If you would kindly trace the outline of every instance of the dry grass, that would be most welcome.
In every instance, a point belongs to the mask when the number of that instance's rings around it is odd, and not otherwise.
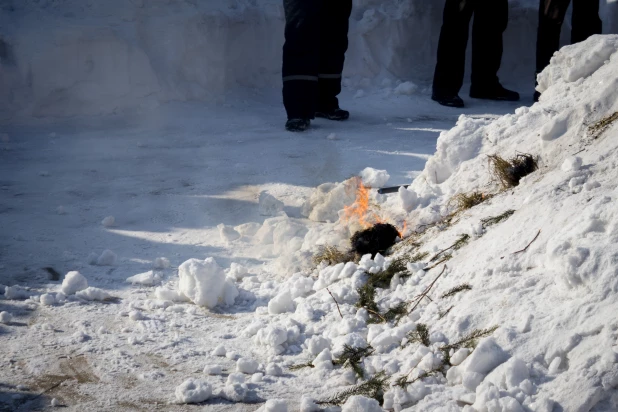
[[[353,252],[349,251],[343,251],[333,246],[320,246],[319,250],[312,258],[313,262],[316,266],[323,262],[333,265],[340,263],[345,263],[351,261],[355,261],[357,257]]]
[[[461,193],[453,197],[449,202],[449,206],[454,204],[457,213],[471,208],[480,204],[491,197],[490,195],[486,195],[480,192],[473,192],[468,194]]]
[[[606,117],[588,127],[588,133],[593,139],[597,139],[601,135],[618,119],[618,111]]]
[[[508,189],[517,186],[522,178],[537,170],[538,166],[536,159],[531,154],[519,154],[508,160],[506,160],[497,154],[489,156],[489,161],[494,178],[502,185],[503,189]]]

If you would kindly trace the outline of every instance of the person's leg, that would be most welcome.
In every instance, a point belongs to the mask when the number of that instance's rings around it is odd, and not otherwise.
[[[539,11],[539,20],[537,36],[536,67],[536,74],[542,72],[549,63],[554,53],[559,49],[561,28],[570,2],[570,0],[540,0]],[[598,1],[596,0],[583,0],[586,1]]]
[[[585,40],[589,37],[593,35],[602,33],[602,22],[599,16],[599,0],[573,0],[572,29],[571,43],[574,44]]]
[[[284,0],[284,6],[286,22],[285,31],[285,43],[283,47],[283,65],[282,69],[283,83],[283,99],[288,119],[303,119],[307,121],[314,117],[318,91],[319,53],[319,25],[321,0]]]
[[[474,19],[472,33],[472,68],[471,79],[473,87],[484,88],[491,88],[499,83],[497,74],[500,67],[503,51],[503,33],[506,29],[508,22],[508,0],[478,0],[478,4],[474,12]]]
[[[438,47],[437,60],[433,82],[433,98],[442,104],[449,102],[441,102],[440,99],[457,97],[463,83],[465,68],[465,55],[468,39],[469,25],[474,8],[474,3],[478,0],[446,0],[443,16],[443,20]],[[462,107],[464,102],[459,99]],[[452,105],[458,107],[456,103]]]
[[[334,120],[344,120],[349,117],[349,113],[340,109],[337,97],[341,91],[342,73],[344,65],[345,53],[348,47],[348,39],[349,19],[352,8],[352,0],[327,0],[322,3],[322,10],[320,16],[320,54],[318,78],[318,96],[316,116],[328,118]]]

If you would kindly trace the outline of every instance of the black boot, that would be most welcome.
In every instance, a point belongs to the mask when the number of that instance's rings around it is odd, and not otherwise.
[[[490,87],[479,87],[471,86],[470,91],[470,97],[472,98],[492,100],[503,101],[519,101],[520,99],[519,93],[506,89],[499,83],[495,85]]]
[[[310,120],[308,119],[298,118],[294,118],[292,119],[288,119],[285,126],[286,130],[293,132],[301,132],[306,130],[310,125]]]
[[[348,111],[338,108],[330,110],[323,110],[325,111],[318,110],[315,114],[316,117],[325,118],[331,120],[339,121],[343,121],[348,119],[350,114]]]
[[[464,101],[457,95],[440,96],[440,95],[433,94],[431,98],[435,101],[442,105],[447,107],[462,108],[464,107]]]
[[[533,98],[534,102],[538,102],[540,98],[541,94],[540,92],[536,91],[535,91],[533,95]]]

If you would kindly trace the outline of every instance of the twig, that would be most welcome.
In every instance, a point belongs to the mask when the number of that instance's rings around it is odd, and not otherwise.
[[[378,312],[374,311],[370,309],[365,308],[367,311],[379,317],[386,323],[388,321]]]
[[[579,151],[573,154],[572,156],[574,156],[585,151],[587,149],[585,148],[583,149],[582,149]]]
[[[430,291],[439,278],[442,276],[447,268],[447,265],[444,265],[443,269],[440,273],[434,280],[423,292],[419,297],[417,301],[413,307],[408,312],[408,314],[414,311],[418,305],[419,305],[423,298],[427,296],[427,295]]]
[[[337,301],[333,295],[327,287],[326,289],[330,295],[333,299],[336,305],[341,318],[343,319],[343,316],[340,310],[340,309],[339,305]]]
[[[423,269],[426,273],[427,272],[435,268],[441,264],[451,259],[452,255],[445,255],[443,258],[434,265],[427,267]]]
[[[512,254],[516,254],[525,252],[531,245],[539,236],[541,232],[541,230],[540,228],[538,232],[532,241],[523,249],[512,253]]]

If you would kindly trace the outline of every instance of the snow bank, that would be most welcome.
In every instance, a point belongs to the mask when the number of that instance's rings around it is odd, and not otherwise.
[[[211,256],[203,261],[196,259],[190,259],[179,266],[179,275],[178,292],[181,293],[197,305],[212,308],[219,304],[231,305],[238,295],[238,291],[232,280],[226,278],[224,271]]]
[[[397,195],[375,198],[384,216],[403,218],[418,235],[393,247],[391,256],[364,256],[357,262],[313,265],[280,282],[242,283],[260,299],[255,318],[240,334],[244,342],[251,338],[253,353],[268,353],[267,375],[279,376],[286,366],[311,362],[312,368],[290,369],[305,392],[300,410],[313,410],[316,402],[364,381],[336,361],[350,348],[371,348],[359,363],[366,380],[377,375],[388,379],[383,407],[390,410],[550,411],[557,405],[563,410],[599,411],[616,409],[616,352],[613,316],[618,310],[618,288],[616,258],[618,254],[618,188],[616,123],[610,124],[601,135],[593,135],[595,124],[618,111],[618,36],[590,38],[587,42],[560,50],[548,70],[552,75],[540,103],[494,119],[462,116],[454,128],[441,134],[436,151],[419,177]],[[298,222],[283,215],[269,219],[251,236],[254,243],[263,247],[301,237],[301,249],[278,248],[282,259],[289,253],[310,255],[320,242],[345,240],[348,223],[339,217],[351,187],[354,194],[359,186],[350,181],[318,187],[305,206],[306,215],[318,221],[334,219],[331,223],[312,224],[309,230],[300,230]],[[509,159],[519,153],[529,153],[537,158],[539,168],[508,190],[503,190],[488,170],[487,156],[495,153]],[[401,256],[407,261],[401,272],[375,287],[374,304],[371,308],[358,307],[370,274],[383,273]],[[482,192],[483,202],[452,217],[454,195]],[[381,410],[375,399],[349,398],[342,410]],[[390,310],[400,309],[403,303],[407,309],[397,322],[384,319]],[[241,386],[247,379],[229,383]],[[405,378],[410,384],[396,386]],[[422,325],[428,334],[421,338]]]

